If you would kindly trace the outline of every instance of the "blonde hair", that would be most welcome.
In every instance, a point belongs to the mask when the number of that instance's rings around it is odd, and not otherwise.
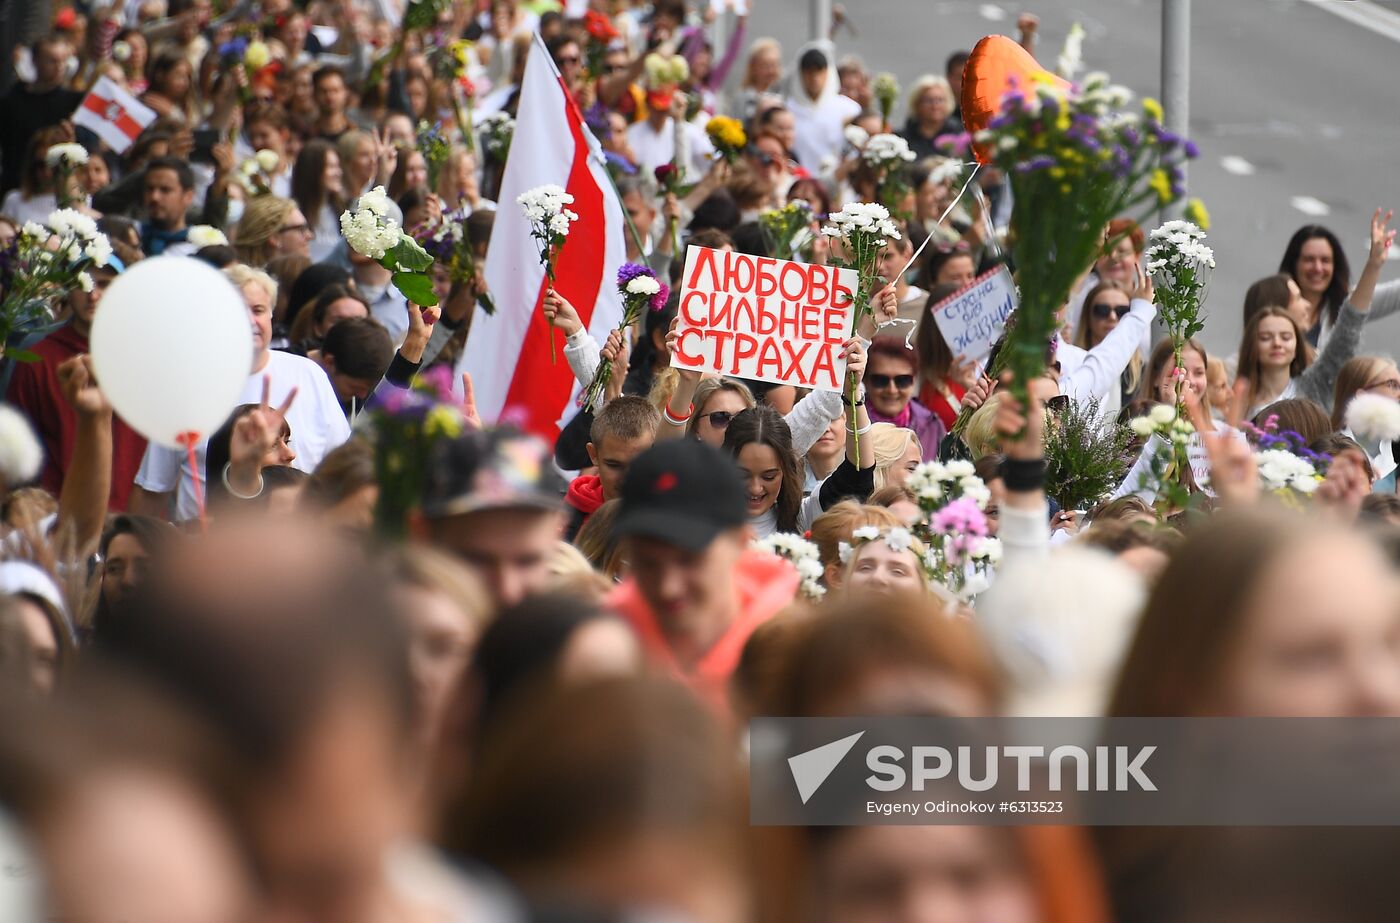
[[[271,259],[271,253],[267,243],[281,230],[287,218],[297,206],[291,200],[269,195],[254,197],[247,203],[244,212],[234,230],[233,245],[238,259],[243,263],[261,267]]]
[[[449,599],[478,633],[484,629],[492,618],[494,610],[489,596],[478,578],[458,560],[425,544],[395,546],[387,551],[384,559],[391,577],[399,584],[437,593]]]
[[[1396,364],[1391,360],[1383,357],[1365,356],[1357,356],[1347,361],[1338,372],[1334,388],[1334,398],[1331,417],[1332,430],[1341,431],[1345,426],[1345,418],[1347,407],[1355,396],[1369,386],[1388,369],[1395,368]]]
[[[962,438],[974,459],[998,452],[1000,444],[1000,437],[996,429],[996,410],[1000,402],[1001,394],[994,394],[970,416],[962,434]]]
[[[770,51],[777,55],[781,66],[781,45],[776,39],[765,37],[758,39],[752,43],[746,63],[745,75],[741,86],[745,89],[758,89],[754,84],[755,61],[762,52]]]
[[[839,548],[842,542],[849,543],[854,530],[863,526],[874,526],[878,528],[890,528],[902,526],[903,522],[886,507],[861,504],[853,500],[845,500],[836,504],[815,519],[809,532],[810,539],[817,547],[823,568],[840,562]]]
[[[262,270],[240,263],[234,263],[224,268],[223,273],[241,293],[242,289],[248,285],[253,284],[261,286],[267,294],[270,302],[275,305],[277,300],[278,284],[269,274]]]
[[[550,574],[548,590],[574,595],[600,604],[612,587],[611,582],[594,570],[591,564],[580,550],[568,542],[559,540],[549,557],[548,567]]]
[[[893,466],[906,452],[911,441],[920,448],[922,455],[922,446],[916,433],[912,430],[889,423],[880,422],[872,424],[869,439],[875,455],[874,485],[877,490],[886,485],[889,471]]]
[[[437,187],[434,191],[445,203],[444,210],[453,211],[461,205],[461,191],[456,188],[458,171],[463,161],[471,161],[473,170],[478,166],[476,156],[461,145],[454,145],[442,168],[439,172]]]
[[[933,74],[925,74],[917,79],[910,88],[906,103],[908,112],[911,116],[917,108],[919,100],[925,92],[936,87],[941,88],[945,91],[950,108],[956,105],[950,84],[944,76]]]

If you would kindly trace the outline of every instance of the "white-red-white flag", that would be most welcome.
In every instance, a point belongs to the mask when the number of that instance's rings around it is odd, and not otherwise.
[[[80,104],[72,118],[73,124],[90,129],[117,153],[125,152],[146,127],[157,118],[156,112],[143,104],[107,77],[101,77]]]
[[[551,441],[576,410],[573,397],[578,387],[563,354],[564,334],[546,323],[541,306],[548,282],[527,222],[515,198],[533,187],[551,183],[563,186],[575,199],[569,207],[579,215],[558,255],[554,286],[577,310],[584,325],[601,344],[623,318],[623,306],[616,285],[617,271],[625,260],[625,213],[606,171],[600,146],[584,123],[540,37],[536,33],[524,73],[515,128],[503,180],[485,268],[485,278],[498,309],[494,316],[477,312],[457,371],[471,373],[479,413],[485,422],[509,422]],[[559,362],[551,365],[550,336],[554,338]]]

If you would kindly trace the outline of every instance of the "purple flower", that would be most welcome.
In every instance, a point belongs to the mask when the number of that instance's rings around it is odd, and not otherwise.
[[[605,151],[604,156],[607,165],[620,171],[625,175],[631,176],[637,174],[637,167],[625,157],[610,151]]]
[[[1189,159],[1195,159],[1199,157],[1200,153],[1200,149],[1196,143],[1188,139],[1183,142],[1183,149],[1185,156]]]
[[[1056,159],[1047,155],[1039,155],[1029,160],[1017,165],[1015,169],[1019,172],[1024,173],[1029,173],[1039,170],[1048,169],[1056,165]]]
[[[1156,132],[1157,142],[1163,151],[1170,151],[1182,142],[1182,137],[1164,129]]]
[[[453,394],[452,383],[453,376],[451,371],[446,365],[437,365],[421,373],[418,377],[418,381],[423,386],[423,390],[435,398],[438,402],[450,404],[456,403],[456,399]]]
[[[626,262],[620,267],[617,276],[617,285],[619,289],[624,288],[631,280],[643,276],[655,278],[655,274],[647,265],[630,262]]]

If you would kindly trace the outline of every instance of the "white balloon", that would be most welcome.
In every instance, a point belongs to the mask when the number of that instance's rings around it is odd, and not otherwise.
[[[194,433],[206,438],[223,424],[239,402],[253,362],[253,342],[247,308],[240,292],[222,273],[202,261],[190,257],[162,256],[141,260],[110,283],[95,314],[90,337],[92,359],[97,382],[123,420],[153,442],[170,447],[180,447],[182,434]]]

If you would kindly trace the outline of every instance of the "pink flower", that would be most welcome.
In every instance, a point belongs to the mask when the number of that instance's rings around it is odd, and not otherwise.
[[[930,521],[930,526],[933,532],[942,535],[954,536],[954,543],[962,542],[964,549],[966,545],[964,536],[986,537],[988,524],[984,513],[979,509],[975,500],[969,497],[964,497],[952,501],[934,513]]]

